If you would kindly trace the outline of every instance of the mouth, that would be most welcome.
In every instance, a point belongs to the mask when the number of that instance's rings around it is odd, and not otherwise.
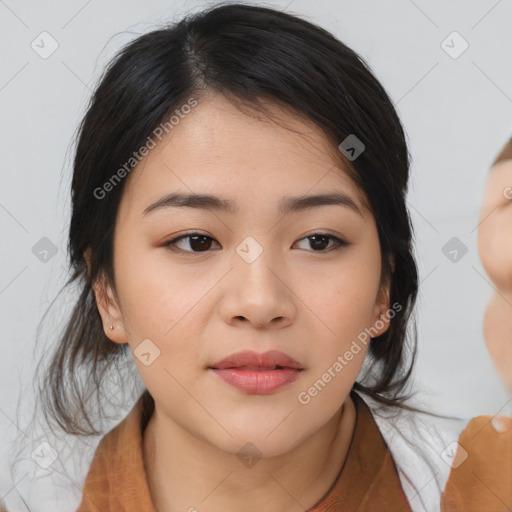
[[[281,370],[286,368],[300,370],[304,369],[300,363],[287,354],[276,350],[272,350],[264,353],[259,353],[252,351],[243,351],[232,354],[208,367],[212,369],[227,369],[232,368],[252,370]]]
[[[220,377],[223,381],[240,390],[250,394],[268,394],[276,391],[295,381],[304,368],[300,363],[286,354],[278,351],[271,351],[261,354],[249,350],[231,355],[207,368]]]
[[[274,366],[233,366],[218,368],[220,367],[209,367],[212,369],[228,369],[249,370],[263,371],[270,370],[280,370],[289,368],[291,367],[276,365],[272,365]],[[292,369],[303,370],[300,368],[294,368]]]
[[[210,371],[217,375],[222,381],[239,390],[249,394],[263,395],[272,393],[284,388],[293,383],[298,377],[303,370],[290,368],[282,368],[268,369],[259,367],[255,369],[251,368],[238,367],[236,368],[230,368],[222,369],[210,368]]]

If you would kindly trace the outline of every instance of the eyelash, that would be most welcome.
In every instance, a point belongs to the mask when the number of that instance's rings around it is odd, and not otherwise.
[[[199,236],[214,240],[212,237],[199,232],[190,232],[173,239],[165,243],[164,246],[171,251],[188,254],[198,254],[210,252],[210,250],[200,251],[196,251],[184,250],[176,247],[177,242],[183,239],[190,238],[194,236]],[[337,251],[346,246],[352,245],[351,244],[333,235],[326,233],[317,232],[302,238],[300,241],[317,236],[327,237],[335,242],[336,246],[333,248],[325,250],[311,250],[311,252],[326,253]]]

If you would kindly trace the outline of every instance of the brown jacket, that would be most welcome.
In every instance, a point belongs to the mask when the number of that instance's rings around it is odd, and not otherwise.
[[[471,420],[459,438],[457,453],[444,491],[441,496],[440,511],[445,512],[503,512],[512,510],[512,419],[503,417],[480,416]],[[317,512],[394,511],[407,512],[411,509],[402,489],[393,460],[368,407],[356,393],[351,393],[357,412],[356,427],[345,465],[332,488],[310,511]],[[151,499],[143,463],[142,448],[141,401],[139,400],[124,421],[105,436],[98,447],[83,489],[83,498],[77,512],[156,512]]]
[[[440,511],[445,512],[512,512],[512,419],[504,417],[480,416],[471,420],[459,437],[457,450],[451,471],[440,501]],[[411,509],[402,489],[393,459],[367,405],[356,393],[351,393],[357,413],[354,433],[345,464],[332,488],[309,512],[407,512]],[[126,418],[103,438],[97,448],[84,485],[82,500],[76,512],[156,512],[151,499],[143,463],[142,448],[142,401],[138,400]],[[7,512],[5,508],[0,504],[0,512]]]
[[[393,511],[407,512],[411,510],[400,484],[399,478],[393,460],[368,407],[356,393],[351,393],[357,412],[354,434],[344,467],[330,491],[309,511],[316,512]],[[143,463],[140,399],[126,418],[120,424],[104,437],[98,447],[87,477],[83,490],[83,500],[76,512],[156,512],[151,499]]]
[[[455,459],[463,462],[457,467],[452,469],[446,486],[441,499],[441,510],[453,512],[512,512],[512,419],[504,417],[480,416],[472,419],[457,441],[459,445]]]

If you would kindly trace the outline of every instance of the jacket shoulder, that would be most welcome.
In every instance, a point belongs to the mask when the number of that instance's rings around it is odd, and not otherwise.
[[[455,456],[445,489],[442,494],[441,511],[488,512],[510,511],[512,507],[512,418],[501,416],[478,416],[470,421],[460,436],[456,448]]]

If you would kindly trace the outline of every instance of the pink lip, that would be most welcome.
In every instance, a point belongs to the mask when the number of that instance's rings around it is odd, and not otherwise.
[[[303,369],[300,363],[280,351],[273,350],[261,354],[251,351],[244,351],[233,354],[209,367],[215,373],[226,382],[244,391],[255,394],[265,394],[270,393],[294,381]]]

